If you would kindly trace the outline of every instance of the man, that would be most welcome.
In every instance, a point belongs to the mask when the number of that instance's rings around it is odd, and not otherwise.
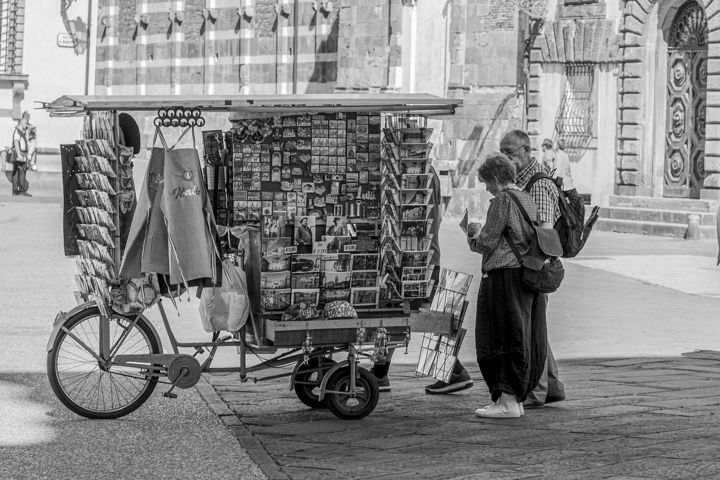
[[[557,142],[557,148],[555,151],[555,163],[554,161],[555,171],[553,177],[562,177],[562,187],[565,192],[569,192],[575,190],[575,186],[571,171],[571,166],[569,156],[565,151],[566,145],[565,139],[561,138]]]
[[[441,189],[440,180],[434,168],[431,166],[429,171],[432,175],[432,184],[431,199],[432,211],[430,217],[433,221],[429,232],[432,236],[430,248],[433,252],[430,264],[433,268],[431,279],[436,285],[439,279],[440,269],[440,248],[439,237],[440,223],[442,218],[441,211]],[[425,387],[425,393],[430,394],[447,394],[467,389],[473,386],[473,382],[467,371],[457,359],[449,383],[439,381]],[[387,375],[394,350],[391,350],[384,361],[373,364],[372,371],[378,380],[380,391],[390,391],[390,385]]]
[[[544,168],[531,155],[530,139],[526,133],[520,130],[513,130],[506,133],[500,141],[500,151],[506,155],[515,166],[517,173],[516,183],[519,188],[524,189],[535,174],[544,172]],[[564,385],[559,381],[557,366],[548,342],[547,349],[547,356],[543,373],[536,388],[529,395],[524,403],[525,407],[540,407],[547,403],[565,400]],[[542,227],[552,228],[560,216],[558,189],[550,179],[541,179],[535,182],[529,193],[533,198],[538,208],[538,219]]]
[[[295,243],[298,247],[298,253],[308,253],[311,251],[313,240],[314,240],[312,231],[308,225],[308,217],[302,217],[300,220],[300,226],[296,228],[295,235]]]
[[[542,165],[547,173],[551,175],[553,171],[556,168],[555,163],[555,151],[553,147],[553,141],[547,138],[542,141],[541,147],[543,152],[542,161]]]
[[[340,219],[339,217],[333,217],[333,224],[328,227],[326,234],[329,236],[345,236],[345,230],[343,225],[339,223]]]
[[[27,139],[29,120],[30,116],[28,111],[24,111],[18,123],[13,132],[13,146],[14,156],[12,182],[12,195],[25,196],[32,196],[27,192],[28,184],[26,178],[26,172],[28,168],[28,137]]]

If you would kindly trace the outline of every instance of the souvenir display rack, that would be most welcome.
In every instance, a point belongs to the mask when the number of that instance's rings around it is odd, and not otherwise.
[[[394,168],[416,155],[412,151],[386,159],[387,149],[383,149],[383,128],[397,129],[396,134],[405,135],[408,122],[393,115],[450,115],[463,102],[426,95],[350,95],[146,97],[124,96],[64,96],[44,106],[52,116],[95,115],[111,112],[115,145],[119,139],[118,112],[175,110],[220,111],[231,112],[231,120],[247,120],[251,123],[237,125],[230,136],[208,131],[203,139],[206,162],[205,179],[210,185],[211,202],[218,219],[219,230],[232,233],[237,228],[251,233],[243,256],[248,279],[250,303],[263,296],[252,289],[280,290],[290,285],[290,301],[318,301],[347,295],[347,290],[366,288],[367,295],[356,295],[359,317],[350,319],[341,312],[333,318],[283,319],[272,301],[251,310],[267,315],[264,332],[255,331],[256,338],[214,334],[211,342],[177,342],[161,300],[130,314],[102,308],[106,299],[101,296],[56,317],[48,348],[48,374],[53,391],[68,408],[89,418],[116,418],[137,409],[149,396],[158,383],[171,384],[164,396],[174,398],[174,388],[191,388],[205,372],[238,372],[243,380],[263,369],[294,365],[286,374],[300,401],[314,408],[326,408],[342,419],[360,419],[372,412],[379,398],[377,383],[371,373],[357,365],[360,357],[382,358],[390,349],[406,345],[418,313],[430,331],[446,330],[453,312],[412,312],[407,297],[426,297],[428,292],[414,293],[405,283],[427,275],[419,270],[404,270],[402,253],[427,250],[425,243],[403,244],[402,236],[426,240],[428,225],[399,236],[383,218],[381,189],[386,188],[386,167]],[[141,383],[139,397],[130,400],[110,395],[104,382],[93,382],[91,387],[99,392],[91,398],[110,398],[121,405],[87,404],[81,393],[61,387],[67,380],[57,362],[66,347],[88,355],[88,376],[97,370],[97,358],[103,358],[102,374],[122,373],[115,379]],[[96,318],[100,306],[99,337],[77,345],[71,331],[86,319]],[[392,212],[399,228],[429,218],[413,211],[403,218],[402,207],[423,206],[401,198],[407,192],[397,189],[399,211]],[[238,347],[240,367],[210,367],[218,347]],[[145,308],[156,304],[173,351],[164,350],[154,326],[144,315]],[[116,353],[131,331],[147,341],[148,353]],[[290,350],[247,367],[246,353],[275,353],[279,346]],[[113,346],[109,339],[110,325],[119,324],[124,332]],[[121,242],[114,233],[113,267],[118,268]],[[413,141],[409,136],[395,143],[399,151]],[[345,361],[325,363],[332,354],[344,354]],[[407,172],[389,175],[402,183]],[[179,353],[179,348],[194,349],[194,355]],[[196,358],[207,350],[203,364]],[[427,144],[419,156],[426,159]],[[272,374],[258,380],[279,378]],[[113,203],[117,215],[119,198]],[[116,179],[112,190],[118,191]]]
[[[115,140],[115,117],[107,112],[87,113],[84,120],[83,138],[70,145],[61,145],[61,158],[63,170],[64,195],[64,239],[66,256],[75,256],[78,273],[75,278],[78,289],[75,293],[78,304],[93,299],[98,299],[104,302],[110,301],[110,285],[117,280],[117,271],[121,254],[120,249],[119,218],[121,184],[119,174],[129,160],[122,156]]]
[[[427,128],[425,116],[396,115],[387,117],[383,135],[383,157],[385,193],[384,211],[385,229],[384,256],[386,260],[385,272],[389,289],[396,297],[404,299],[427,299],[431,293],[430,264],[433,254],[431,247],[433,222],[438,221],[432,215],[439,197],[433,193],[434,182],[429,155],[433,145],[428,141],[433,129]]]

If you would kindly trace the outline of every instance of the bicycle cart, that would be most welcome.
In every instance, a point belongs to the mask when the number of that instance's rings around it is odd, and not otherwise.
[[[47,348],[47,372],[52,389],[64,405],[77,414],[96,419],[118,418],[135,410],[147,400],[159,384],[167,385],[164,397],[176,398],[175,390],[195,386],[203,373],[237,372],[243,382],[270,380],[285,376],[300,401],[311,408],[326,408],[341,419],[362,419],[373,411],[379,399],[377,379],[358,363],[362,358],[381,359],[392,349],[407,347],[412,330],[449,334],[457,330],[457,317],[451,313],[426,311],[433,284],[427,272],[431,252],[426,241],[430,201],[416,201],[418,191],[430,191],[422,179],[429,149],[429,129],[419,124],[426,115],[450,115],[461,102],[424,95],[387,95],[336,95],[200,97],[63,97],[44,106],[52,116],[85,115],[85,140],[61,147],[63,158],[64,203],[65,219],[65,254],[78,258],[77,306],[56,316]],[[348,218],[359,233],[345,242],[339,235],[312,246],[319,252],[298,254],[296,245],[284,247],[280,254],[299,268],[276,282],[266,281],[265,262],[265,239],[261,224],[266,212],[255,216],[254,207],[228,197],[247,191],[265,192],[266,185],[284,184],[280,178],[260,176],[262,184],[245,185],[228,171],[232,164],[218,167],[218,151],[208,141],[221,141],[217,131],[202,134],[205,153],[204,185],[210,197],[219,229],[246,228],[251,251],[237,250],[247,275],[250,317],[240,329],[226,334],[214,330],[210,341],[178,342],[164,306],[178,293],[165,290],[162,299],[148,283],[127,283],[118,276],[122,260],[121,213],[129,208],[123,195],[133,148],[128,153],[128,132],[121,132],[120,115],[126,112],[157,112],[155,127],[203,127],[205,112],[225,112],[237,118],[259,118],[267,133],[245,128],[232,137],[236,167],[256,152],[281,157],[302,154],[300,139],[284,142],[283,135],[307,135],[307,176],[316,181],[306,203],[322,210],[326,201],[346,197],[345,206],[324,207],[336,218]],[[353,316],[328,318],[313,315],[290,318],[284,314],[291,299],[300,298],[314,308],[338,301],[353,307]],[[211,367],[218,348],[237,348],[239,367]],[[145,313],[157,307],[171,345],[167,353],[158,332]],[[274,207],[284,215],[294,207],[295,219],[310,213],[280,199],[288,197],[276,192]],[[119,308],[116,292],[121,283],[124,294],[135,288],[134,308]],[[335,165],[320,164],[327,155],[317,155],[318,167],[315,173],[315,146],[330,143]],[[324,181],[333,189],[341,185],[368,185],[350,193],[319,194]],[[320,262],[332,256],[333,266],[314,275],[312,255]],[[291,365],[291,371],[256,377],[259,371]],[[252,366],[247,363],[248,355],[275,354]],[[327,124],[346,140],[329,141]],[[350,148],[358,163],[367,160],[368,167],[349,166]],[[295,180],[292,193],[311,188]],[[362,148],[350,144],[350,139],[366,141]],[[330,224],[321,213],[315,217],[319,224]],[[384,120],[386,128],[367,127],[366,119],[376,126]]]

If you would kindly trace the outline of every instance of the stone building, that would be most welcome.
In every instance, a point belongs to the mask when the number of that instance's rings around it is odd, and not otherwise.
[[[642,217],[653,223],[687,224],[687,209],[700,208],[703,222],[712,222],[710,213],[720,192],[720,137],[704,128],[720,122],[718,47],[720,0],[351,0],[321,1],[299,0],[100,0],[97,14],[95,94],[260,94],[360,92],[421,92],[463,99],[464,105],[453,118],[433,119],[437,157],[443,170],[453,170],[455,209],[481,207],[486,198],[474,184],[474,170],[483,155],[497,148],[500,135],[509,128],[527,128],[537,148],[543,138],[566,139],[578,190],[593,203],[613,207],[604,209],[600,227],[662,233],[664,227],[626,222]],[[637,210],[641,206],[656,208],[653,214]]]
[[[716,201],[720,196],[720,141],[710,127],[720,121],[720,107],[715,97],[720,86],[716,42],[720,41],[715,29],[720,23],[720,3],[716,0],[550,0],[547,5],[542,32],[534,42],[530,62],[528,126],[538,137],[569,138],[574,174],[579,191],[591,194],[592,202],[608,206],[602,212],[599,227],[627,232],[683,235],[691,214],[698,214],[705,234],[714,235]]]
[[[37,127],[38,137],[39,167],[52,162],[57,163],[58,145],[69,140],[68,132],[80,132],[82,119],[50,119],[47,113],[37,109],[38,102],[49,101],[67,93],[84,94],[86,87],[87,41],[88,0],[75,2],[68,0],[0,0],[0,147],[10,146],[13,129],[24,110],[31,113],[31,123]]]

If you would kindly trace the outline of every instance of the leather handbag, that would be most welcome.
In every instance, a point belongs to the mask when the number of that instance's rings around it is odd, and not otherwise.
[[[529,246],[529,250],[525,257],[521,257],[517,248],[506,233],[502,233],[518,261],[523,266],[523,275],[522,280],[524,285],[528,290],[539,293],[552,293],[558,289],[564,278],[564,268],[559,258],[563,254],[563,250],[558,233],[554,228],[546,228],[539,226],[536,221],[531,220],[527,212],[519,200],[512,192],[508,192],[512,200],[516,203],[524,219],[533,228],[534,233]]]

